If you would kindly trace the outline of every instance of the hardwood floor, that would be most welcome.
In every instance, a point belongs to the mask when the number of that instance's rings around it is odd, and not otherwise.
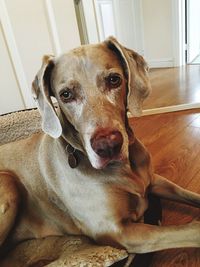
[[[136,135],[146,146],[152,155],[155,172],[164,176],[170,180],[187,189],[200,193],[200,109],[198,110],[193,110],[170,113],[149,116],[145,116],[140,118],[135,118],[130,120]],[[200,249],[170,249],[155,254],[151,267],[200,267]],[[181,224],[186,223],[197,217],[200,218],[200,210],[198,209],[168,201],[162,201],[163,211],[163,225]]]
[[[151,69],[149,74],[152,87],[152,93],[144,103],[144,109],[148,109],[168,106],[175,105],[200,102],[200,65],[187,65],[181,67],[175,68]]]

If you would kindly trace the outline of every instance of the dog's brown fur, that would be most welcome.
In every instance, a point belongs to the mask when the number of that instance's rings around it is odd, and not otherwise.
[[[148,206],[147,194],[151,192],[161,197],[200,207],[200,196],[179,187],[162,177],[153,173],[150,155],[135,136],[128,123],[127,114],[127,107],[134,116],[140,113],[142,102],[147,96],[150,90],[146,64],[142,57],[121,45],[112,37],[104,42],[96,45],[81,46],[58,58],[50,57],[45,57],[42,66],[33,83],[33,93],[42,116],[44,133],[35,134],[29,138],[0,146],[0,243],[3,248],[5,244],[12,244],[25,239],[42,237],[50,235],[79,234],[86,235],[101,243],[110,243],[125,247],[130,253],[141,253],[171,248],[186,247],[200,247],[200,223],[196,221],[180,226],[155,226],[142,224],[143,215]],[[113,156],[103,158],[96,153],[91,144],[93,139],[97,138],[97,132],[99,139],[109,137],[112,146],[112,139],[116,138],[118,142],[123,138],[123,142],[120,151]],[[78,165],[74,170],[69,166],[66,148],[68,143],[75,147]],[[117,85],[107,81],[110,74],[117,74],[121,80]],[[55,110],[51,102],[50,96],[56,97],[59,105],[59,110]],[[63,99],[62,90],[72,93],[71,100]],[[113,131],[118,135],[108,134]],[[97,139],[94,147],[99,144]]]

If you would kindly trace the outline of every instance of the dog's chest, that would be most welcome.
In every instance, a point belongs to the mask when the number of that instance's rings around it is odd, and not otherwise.
[[[66,180],[61,184],[62,194],[62,201],[73,219],[75,223],[83,232],[83,233],[93,237],[94,235],[103,233],[108,232],[114,232],[119,230],[119,224],[123,219],[127,219],[131,214],[136,213],[136,210],[130,210],[130,194],[121,190],[117,188],[112,184],[106,184],[100,180],[92,179],[90,176],[86,179],[80,179],[76,176],[73,181]]]
[[[100,183],[92,182],[83,183],[85,182],[81,182],[77,183],[69,184],[63,188],[62,197],[69,212],[75,222],[81,229],[85,229],[87,231],[97,231],[97,229],[107,227],[115,227],[111,226],[114,222],[114,211],[111,206],[109,195],[106,191],[104,186]]]
[[[129,182],[132,180],[123,178],[123,174],[116,171],[108,171],[106,172],[93,169],[85,164],[80,164],[78,168],[72,169],[67,167],[64,154],[62,159],[62,156],[52,164],[48,164],[45,175],[48,174],[48,183],[55,193],[58,199],[62,203],[61,207],[64,213],[68,213],[78,228],[80,228],[84,234],[91,236],[99,232],[102,233],[118,231],[120,222],[134,214],[136,214],[135,218],[138,217],[137,212],[137,203],[134,205],[130,205],[131,198],[131,194],[127,192],[130,188]],[[120,181],[123,179],[122,183],[127,186],[120,187]],[[66,169],[62,167],[66,165]],[[135,205],[135,210],[132,209]],[[140,214],[143,214],[142,209]]]

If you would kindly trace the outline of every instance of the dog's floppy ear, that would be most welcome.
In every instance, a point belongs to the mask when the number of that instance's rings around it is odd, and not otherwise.
[[[140,116],[142,112],[142,104],[144,100],[149,94],[151,90],[150,82],[148,76],[148,67],[145,61],[142,56],[131,50],[123,46],[113,37],[109,37],[105,42],[108,47],[118,55],[123,66],[128,80],[127,99],[127,106],[129,110],[133,116]]]
[[[55,109],[52,103],[50,95],[51,89],[51,84],[50,79],[52,70],[54,66],[53,56],[44,56],[42,65],[35,78],[35,79],[32,84],[32,93],[37,105],[42,117],[42,130],[49,135],[54,138],[57,138],[61,136],[62,132],[62,128],[59,120],[56,114]]]

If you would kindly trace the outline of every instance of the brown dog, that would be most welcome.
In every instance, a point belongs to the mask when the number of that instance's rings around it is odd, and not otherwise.
[[[151,161],[149,154],[134,135],[128,123],[127,114],[127,108],[134,115],[140,114],[142,101],[148,96],[150,89],[146,64],[142,57],[121,45],[112,37],[104,42],[96,45],[87,45],[73,50],[57,58],[50,56],[44,58],[43,64],[33,83],[33,93],[42,117],[42,126],[44,133],[35,134],[29,138],[1,146],[0,151],[0,245],[11,244],[25,239],[42,237],[50,235],[83,234],[103,244],[114,244],[124,247],[131,253],[142,253],[171,248],[188,247],[200,247],[200,222],[194,221],[186,225],[178,226],[155,226],[142,223],[144,213],[148,206],[147,196],[150,192],[162,197],[195,206],[200,208],[200,195],[185,190],[152,172]],[[54,108],[51,101],[51,96],[57,98],[59,109]]]

